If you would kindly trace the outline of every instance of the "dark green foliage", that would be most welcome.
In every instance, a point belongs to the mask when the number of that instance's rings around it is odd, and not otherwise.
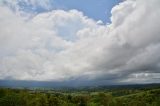
[[[6,92],[6,90],[4,89],[0,89],[0,98],[5,96]]]
[[[80,90],[72,92],[72,91],[67,92],[65,91],[44,90],[34,90],[6,89],[2,89],[1,87],[0,92],[0,106],[160,106],[160,88],[144,89],[112,89],[108,90],[108,91],[105,89],[98,90],[96,93],[96,90],[92,91],[82,91]]]
[[[22,102],[19,96],[20,95],[14,94],[9,94],[11,95],[7,95],[0,99],[0,106],[23,106],[21,105],[22,103]]]
[[[48,102],[49,106],[60,106],[61,102],[59,98],[51,96],[48,100]]]

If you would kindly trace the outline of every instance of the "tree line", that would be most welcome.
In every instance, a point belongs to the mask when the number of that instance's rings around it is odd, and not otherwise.
[[[111,90],[108,91],[104,90],[100,91],[88,92],[86,91],[85,93],[81,91],[75,92],[73,94],[71,90],[69,93],[65,92],[55,92],[57,91],[50,93],[47,91],[42,92],[38,92],[38,90],[17,89],[2,88],[0,90],[0,106],[160,106],[160,89],[141,90],[135,89],[131,89]]]

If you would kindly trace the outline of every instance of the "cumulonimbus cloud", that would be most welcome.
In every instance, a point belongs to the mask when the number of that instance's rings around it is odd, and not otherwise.
[[[37,15],[30,19],[26,20],[21,16],[16,14],[5,6],[0,7],[1,14],[0,17],[0,79],[34,80],[57,81],[61,81],[73,79],[98,80],[104,80],[114,82],[132,82],[136,83],[137,80],[142,83],[149,82],[157,82],[160,75],[160,53],[159,55],[160,49],[160,23],[159,19],[160,15],[160,0],[127,0],[112,8],[111,24],[107,25],[103,25],[83,15],[82,12],[75,10],[63,11],[65,10],[54,10],[49,12],[37,14]]]

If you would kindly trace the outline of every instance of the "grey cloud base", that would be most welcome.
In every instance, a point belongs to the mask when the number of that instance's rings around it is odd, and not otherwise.
[[[31,18],[27,19],[27,17],[21,16],[19,11],[14,12],[4,5],[1,5],[0,10],[1,14],[0,15],[0,79],[28,80],[45,81],[70,81],[68,80],[90,81],[112,83],[158,83],[160,76],[160,23],[159,19],[160,15],[160,0],[127,0],[112,8],[111,24],[107,25],[100,24],[100,23],[88,18],[89,17],[84,16],[82,12],[75,10],[66,11],[60,10],[54,10],[50,12],[42,13],[36,15]],[[32,14],[25,13],[28,16]]]

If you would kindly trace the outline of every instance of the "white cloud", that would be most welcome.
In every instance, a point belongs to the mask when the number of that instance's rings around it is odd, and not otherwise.
[[[52,8],[50,7],[51,5],[51,0],[2,0],[1,3],[5,4],[10,5],[10,6],[15,8],[16,7],[21,7],[21,4],[28,6],[33,6],[33,8],[39,6],[46,9]]]
[[[89,18],[83,15],[83,13],[76,10],[65,11],[61,10],[54,10],[49,12],[38,14],[32,18],[26,21],[24,18],[16,14],[6,7],[1,6],[0,11],[0,61],[0,79],[7,79],[32,80],[46,80],[61,81],[78,78],[80,80],[84,78],[87,80],[107,80],[115,82],[136,82],[138,77],[141,83],[148,81],[153,82],[159,77],[159,74],[155,76],[155,73],[159,73],[160,66],[160,54],[159,56],[160,48],[160,38],[159,34],[160,22],[159,20],[160,14],[159,0],[137,0],[127,0],[114,7],[111,12],[112,14],[111,21],[113,22],[109,25],[104,25]],[[30,1],[33,5],[37,3]]]
[[[54,8],[53,3],[53,1],[51,0],[1,0],[0,3],[1,6],[6,6],[8,7],[17,14],[18,14],[22,16],[23,16],[28,19],[29,18],[34,16],[40,12],[52,10]]]

